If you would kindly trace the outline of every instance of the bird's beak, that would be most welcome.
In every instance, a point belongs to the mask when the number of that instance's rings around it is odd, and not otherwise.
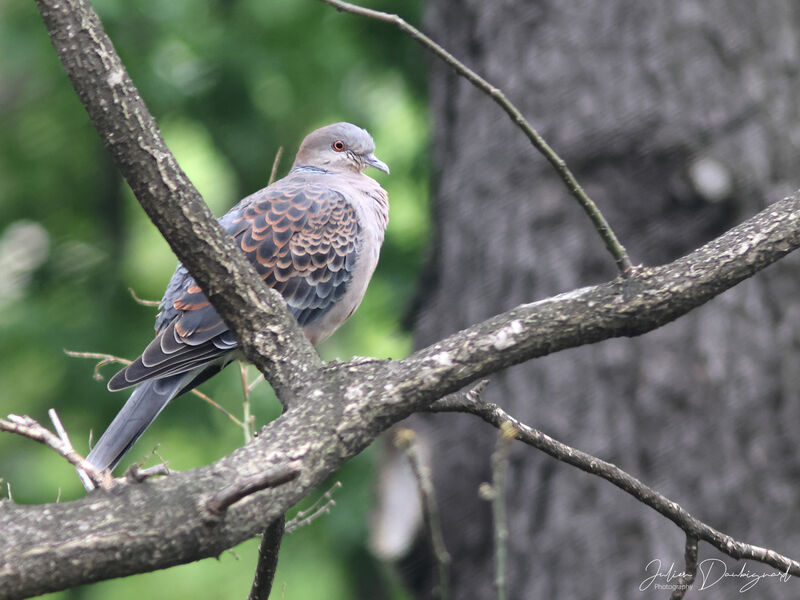
[[[366,166],[370,166],[375,168],[388,174],[391,172],[387,164],[382,161],[375,156],[374,153],[371,153],[367,155],[366,154],[364,162]]]

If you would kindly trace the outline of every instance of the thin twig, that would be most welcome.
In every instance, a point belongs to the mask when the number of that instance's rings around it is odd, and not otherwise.
[[[74,448],[65,429],[54,408],[48,409],[48,415],[60,440],[63,447],[74,451]],[[88,490],[95,488],[95,483],[83,469],[76,467],[76,471],[84,486]]]
[[[495,576],[495,588],[497,600],[506,600],[508,596],[507,571],[507,550],[508,528],[506,514],[506,496],[505,496],[509,456],[511,445],[511,441],[515,439],[517,431],[511,423],[505,422],[500,425],[496,447],[491,460],[493,477],[492,488],[492,502],[494,522],[496,571]]]
[[[73,357],[99,359],[99,361],[95,366],[93,373],[93,378],[97,380],[102,380],[104,379],[98,370],[107,364],[116,363],[127,365],[131,364],[131,360],[126,359],[109,354],[102,353],[70,351],[65,349],[65,354]],[[243,427],[242,422],[231,413],[208,396],[196,389],[192,389],[190,393],[200,398],[222,412],[238,426]]]
[[[511,119],[524,133],[533,145],[553,167],[565,184],[569,192],[578,202],[592,222],[613,258],[622,277],[630,277],[634,270],[627,252],[594,202],[590,199],[564,161],[528,122],[521,113],[506,97],[502,91],[491,84],[457,59],[450,53],[419,30],[397,15],[371,9],[340,0],[321,0],[339,10],[393,24],[436,55],[463,77],[494,100]]]
[[[254,379],[253,381],[249,383],[248,388],[248,392],[252,392],[252,391],[257,385],[263,381],[264,381],[264,377],[263,373],[259,373]]]
[[[126,365],[130,365],[132,361],[109,354],[102,353],[71,351],[64,348],[64,353],[72,357],[87,358],[98,359],[99,361],[95,366],[93,373],[93,378],[96,380],[103,380],[103,378],[99,371],[101,367],[105,366],[107,364],[118,363]]]
[[[48,415],[60,440],[69,447],[73,447],[67,433],[55,410],[51,408],[48,411]]]
[[[241,424],[243,431],[245,444],[251,441],[252,437],[251,430],[251,426],[253,419],[251,415],[250,392],[250,388],[247,377],[248,365],[244,363],[240,362],[240,374],[244,397],[243,404],[243,418]]]
[[[800,563],[773,550],[738,541],[695,518],[678,504],[638,480],[615,465],[562,443],[533,428],[522,423],[492,403],[485,403],[467,394],[453,394],[435,402],[429,408],[429,412],[466,412],[477,416],[495,427],[500,427],[502,423],[510,423],[517,431],[516,439],[542,451],[551,456],[589,473],[603,478],[669,519],[686,533],[710,544],[722,552],[738,560],[747,559],[769,565],[784,573],[800,576]]]
[[[423,465],[414,445],[415,432],[407,428],[401,428],[395,433],[394,443],[397,448],[404,450],[407,456],[417,484],[425,523],[431,547],[436,563],[438,574],[438,599],[443,600],[450,599],[449,584],[449,567],[452,559],[445,547],[433,485],[429,469]]]
[[[285,533],[291,533],[297,529],[309,524],[324,514],[328,514],[332,508],[336,503],[332,496],[335,491],[342,486],[341,482],[337,481],[321,496],[305,510],[298,511],[294,517],[285,524]]]
[[[694,582],[698,567],[698,538],[694,535],[687,533],[685,545],[685,568],[683,573],[678,579],[675,587],[671,595],[670,600],[682,600]]]
[[[233,415],[233,414],[202,392],[196,389],[191,390],[191,392],[194,395],[200,398],[222,412],[232,421],[239,427],[244,427],[243,422]]]
[[[258,560],[254,578],[249,595],[247,600],[268,600],[277,568],[280,545],[284,533],[285,521],[285,515],[282,515],[271,523],[263,533],[258,553]]]
[[[275,180],[278,168],[283,151],[283,146],[280,146],[277,151],[274,159],[270,175],[268,182],[268,185],[271,185]]]
[[[150,467],[143,468],[138,464],[134,464],[129,467],[125,474],[125,479],[129,482],[136,483],[140,483],[151,477],[158,475],[168,476],[171,473],[166,463],[160,463]]]
[[[65,431],[63,438],[53,433],[30,417],[11,414],[5,419],[0,419],[0,431],[5,431],[23,436],[48,446],[71,463],[78,471],[79,476],[83,472],[82,480],[87,481],[93,487],[109,488],[111,484],[110,475],[99,470],[74,450]],[[57,414],[54,419],[58,420]]]
[[[141,305],[151,307],[157,307],[160,305],[160,301],[148,300],[143,299],[139,298],[132,287],[128,288],[129,293],[132,297],[135,302]]]

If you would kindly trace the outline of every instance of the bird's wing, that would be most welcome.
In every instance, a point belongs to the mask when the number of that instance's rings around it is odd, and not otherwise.
[[[283,180],[248,197],[231,210],[221,221],[266,283],[284,297],[291,313],[301,326],[308,325],[326,313],[344,294],[352,278],[358,249],[360,228],[355,210],[341,193],[323,185],[300,181]],[[139,358],[115,375],[108,383],[109,390],[123,389],[149,379],[160,378],[189,371],[201,365],[215,361],[235,348],[236,341],[194,279],[180,266],[168,287],[157,322],[158,333]]]

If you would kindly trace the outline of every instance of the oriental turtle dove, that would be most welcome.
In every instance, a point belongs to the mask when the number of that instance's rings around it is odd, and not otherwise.
[[[375,143],[367,131],[343,121],[311,132],[302,142],[289,175],[242,200],[219,220],[268,285],[280,293],[310,341],[315,344],[330,336],[358,307],[375,268],[388,219],[388,197],[383,187],[362,172],[369,166],[390,173],[387,165],[374,155]],[[107,387],[113,391],[136,385],[134,392],[86,458],[100,470],[114,467],[170,400],[208,379],[237,357],[237,341],[186,269],[179,264],[163,296],[155,325],[156,336],[136,360],[113,376]]]

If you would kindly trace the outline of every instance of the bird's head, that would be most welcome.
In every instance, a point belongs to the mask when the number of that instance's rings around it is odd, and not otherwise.
[[[293,167],[313,166],[332,171],[348,171],[361,172],[369,167],[373,167],[386,173],[390,173],[389,167],[375,156],[375,144],[370,134],[365,130],[346,122],[340,122],[316,130],[306,136],[299,148]]]

